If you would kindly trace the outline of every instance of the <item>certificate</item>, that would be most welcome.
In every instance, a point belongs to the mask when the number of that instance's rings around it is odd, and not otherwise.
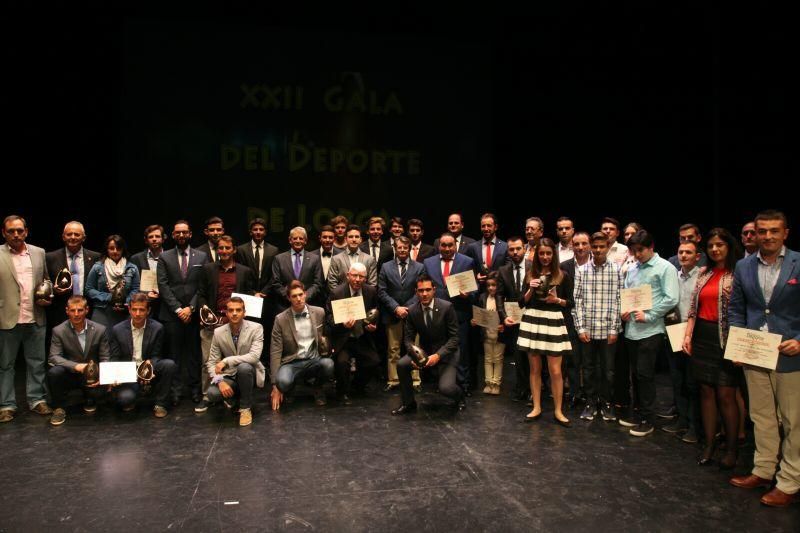
[[[140,273],[140,291],[145,293],[150,292],[158,292],[158,288],[157,275],[156,271],[150,270],[142,270]]]
[[[678,352],[682,351],[683,342],[687,326],[686,322],[675,324],[666,327],[668,337],[673,352]]]
[[[782,341],[781,335],[738,327],[730,327],[724,358],[733,361],[774,370],[777,365],[779,352],[778,347]]]
[[[646,311],[652,309],[652,289],[649,283],[638,287],[625,289],[620,290],[621,306],[621,313],[631,312],[637,310]]]
[[[490,329],[494,329],[496,330],[499,324],[499,316],[497,311],[489,310],[476,306],[472,306],[473,314],[473,318],[476,322],[477,325]]]
[[[133,383],[137,382],[136,364],[133,360],[128,362],[102,362],[99,364],[100,380],[99,385],[107,385],[117,383]]]
[[[471,270],[463,272],[449,275],[446,281],[449,296],[452,297],[458,296],[462,291],[464,294],[479,290],[476,282],[474,272]]]
[[[230,297],[239,297],[244,300],[245,308],[245,316],[260,319],[262,315],[263,299],[258,297],[234,292]]]
[[[505,310],[507,317],[511,318],[514,322],[519,323],[521,322],[524,313],[524,309],[520,307],[517,302],[505,302]]]
[[[336,300],[331,300],[331,306],[334,318],[334,323],[338,324],[346,322],[352,319],[357,320],[366,318],[366,314],[364,304],[363,296],[357,296]]]

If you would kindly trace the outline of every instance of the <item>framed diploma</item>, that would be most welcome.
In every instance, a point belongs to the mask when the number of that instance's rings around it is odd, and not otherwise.
[[[473,270],[463,272],[449,275],[446,281],[449,296],[452,297],[458,296],[461,292],[468,293],[479,290]]]
[[[686,322],[681,323],[675,324],[666,327],[668,338],[673,352],[681,352],[687,326]]]
[[[623,289],[620,291],[621,305],[621,313],[631,312],[637,310],[646,311],[652,309],[652,290],[651,285],[647,284],[633,288]]]
[[[524,313],[524,309],[520,307],[517,302],[505,302],[504,306],[507,317],[511,318],[514,322],[519,323],[521,322]]]
[[[245,304],[245,316],[248,317],[260,319],[262,315],[263,299],[256,296],[233,292],[231,296],[236,296],[242,298]]]
[[[157,276],[156,271],[150,270],[142,270],[140,273],[140,292],[158,292],[158,287]]]
[[[331,301],[331,306],[334,318],[334,323],[338,324],[346,322],[352,319],[357,320],[366,318],[366,312],[364,306],[364,301],[362,296],[347,298]]]
[[[99,366],[100,380],[100,385],[107,385],[117,383],[133,383],[137,382],[136,364],[133,360],[128,362],[101,362]]]
[[[494,329],[496,330],[499,324],[499,314],[495,311],[488,310],[477,306],[472,306],[473,314],[473,318],[476,322],[477,325],[490,329]]]
[[[738,327],[730,327],[724,358],[732,361],[774,370],[777,366],[779,353],[778,347],[782,341],[781,335]]]

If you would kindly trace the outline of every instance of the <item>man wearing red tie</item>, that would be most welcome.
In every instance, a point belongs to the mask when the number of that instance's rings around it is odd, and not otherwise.
[[[414,261],[421,263],[426,259],[436,254],[436,249],[432,246],[421,242],[424,234],[424,225],[422,221],[418,219],[410,219],[408,222],[408,233],[410,241],[410,250],[409,257]]]
[[[464,253],[472,258],[475,263],[477,278],[482,290],[485,285],[485,279],[489,272],[498,270],[506,261],[508,249],[507,243],[497,238],[496,233],[498,227],[495,216],[491,213],[485,213],[481,218],[481,230],[483,238],[469,245]]]

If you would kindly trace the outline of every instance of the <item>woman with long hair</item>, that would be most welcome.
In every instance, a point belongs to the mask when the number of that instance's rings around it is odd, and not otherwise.
[[[138,269],[134,264],[127,261],[128,252],[124,239],[118,235],[110,235],[104,240],[103,254],[98,262],[93,265],[87,277],[86,288],[86,294],[93,309],[92,320],[108,327],[112,327],[127,318],[128,314],[125,306],[129,303],[131,295],[139,291],[140,277]]]

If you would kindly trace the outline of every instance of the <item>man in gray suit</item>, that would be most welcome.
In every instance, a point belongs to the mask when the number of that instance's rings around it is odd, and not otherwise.
[[[25,243],[28,231],[25,219],[12,214],[4,219],[3,234],[7,244],[0,246],[0,422],[11,422],[17,409],[14,384],[14,366],[17,354],[22,344],[28,369],[26,392],[28,405],[33,411],[43,415],[52,413],[45,400],[44,380],[45,376],[45,330],[46,320],[44,310],[34,302],[34,289],[46,278],[44,249]]]
[[[253,386],[263,388],[265,380],[265,369],[260,360],[263,343],[263,327],[256,322],[244,320],[245,314],[245,304],[242,298],[235,296],[229,299],[226,308],[228,323],[215,330],[206,367],[210,379],[210,383],[207,394],[209,403],[214,404],[222,400],[228,401],[232,398],[238,398],[240,421],[239,426],[249,426],[252,422]]]
[[[89,308],[85,296],[74,295],[68,299],[66,312],[68,319],[53,329],[49,359],[50,367],[46,373],[54,408],[50,423],[55,426],[63,424],[66,417],[65,407],[66,396],[69,390],[81,387],[87,397],[83,407],[85,413],[90,414],[96,412],[96,400],[103,394],[99,385],[91,386],[85,385],[85,375],[90,359],[98,364],[110,360],[110,348],[105,326],[86,319]]]
[[[290,230],[289,241],[291,247],[289,251],[278,254],[272,264],[273,271],[270,287],[270,293],[277,310],[282,311],[290,306],[286,287],[294,280],[300,280],[307,289],[307,298],[308,302],[324,301],[324,282],[320,259],[311,254],[304,249],[307,243],[307,233],[305,228],[299,226]]]
[[[352,264],[357,263],[363,264],[367,270],[366,279],[365,283],[373,287],[377,286],[378,269],[376,261],[368,254],[360,250],[360,246],[362,241],[361,230],[357,225],[352,224],[347,227],[346,234],[346,239],[347,247],[344,252],[332,258],[327,280],[328,292],[332,293],[338,286],[347,284],[347,274]]]
[[[327,343],[324,339],[325,313],[324,309],[306,304],[306,293],[304,285],[299,280],[292,280],[287,289],[291,306],[276,317],[271,336],[270,351],[271,357],[270,368],[272,388],[271,399],[273,410],[278,410],[286,394],[292,390],[296,381],[306,377],[315,377],[315,399],[318,406],[326,405],[323,383],[332,379],[334,372],[334,361],[328,357],[326,347]]]

